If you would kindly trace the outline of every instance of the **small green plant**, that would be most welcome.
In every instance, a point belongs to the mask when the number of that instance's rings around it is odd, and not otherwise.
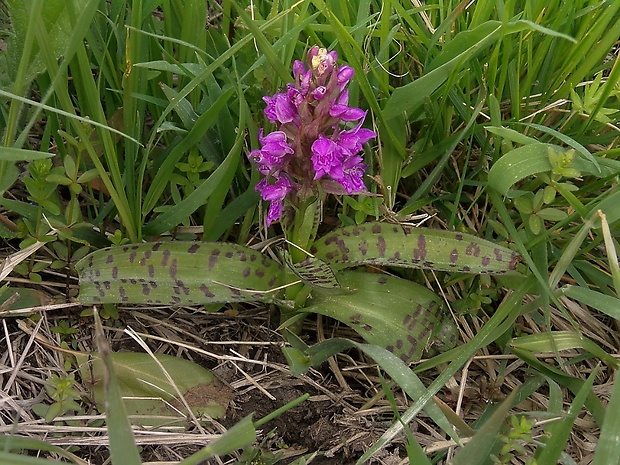
[[[55,418],[73,412],[79,412],[82,408],[78,402],[81,398],[80,392],[77,390],[75,376],[72,374],[52,374],[48,379],[45,388],[46,392],[53,402],[49,405],[45,404],[35,404],[32,409],[39,415],[45,418],[48,423],[53,422]]]
[[[526,445],[534,443],[533,434],[534,434],[533,427],[536,423],[525,416],[513,415],[510,418],[510,429],[508,433],[500,436],[500,440],[504,443],[499,454],[491,457],[494,463],[500,465],[507,465],[511,463],[516,456],[522,461],[530,454],[526,448]],[[537,465],[535,458],[528,458],[524,463],[528,465]]]
[[[556,195],[556,190],[551,186],[545,186],[534,193],[528,192],[521,196],[514,199],[515,206],[521,215],[526,228],[534,235],[539,235],[545,228],[545,221],[556,222],[564,220],[568,217],[566,212],[557,208],[551,207],[546,207],[546,205],[551,205],[555,199]]]

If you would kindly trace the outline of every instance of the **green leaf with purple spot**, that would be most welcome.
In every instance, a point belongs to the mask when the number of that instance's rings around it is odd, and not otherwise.
[[[306,284],[312,287],[327,290],[340,289],[341,287],[331,267],[323,261],[314,257],[308,257],[302,261],[297,263],[293,263],[290,258],[289,254],[285,252],[283,255],[286,264],[294,274]]]
[[[110,247],[93,252],[75,265],[79,275],[80,290],[79,301],[85,304],[108,303],[126,303],[168,305],[195,305],[232,302],[271,301],[277,296],[283,280],[282,266],[265,255],[243,246],[227,243],[189,242],[171,242],[167,243],[149,243]]]
[[[459,272],[487,274],[501,274],[515,270],[520,258],[517,253],[507,248],[469,234],[425,228],[418,228],[397,224],[390,224],[377,222],[344,227],[331,232],[315,242],[310,251],[313,255],[331,265],[347,266],[368,265],[431,269],[438,271]]]
[[[453,321],[443,313],[441,299],[427,288],[407,280],[387,275],[354,271],[343,271],[337,275],[342,286],[351,289],[346,293],[337,295],[320,293],[314,294],[302,311],[316,313],[331,317],[349,326],[361,335],[368,343],[385,348],[407,362],[419,360],[423,353],[430,349],[445,350],[453,348],[457,341],[457,332]]]

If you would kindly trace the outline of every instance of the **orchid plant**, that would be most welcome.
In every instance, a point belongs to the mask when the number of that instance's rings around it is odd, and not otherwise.
[[[355,73],[351,66],[338,64],[338,54],[315,45],[308,51],[305,63],[296,60],[292,67],[293,81],[283,91],[264,97],[266,118],[275,126],[274,132],[259,131],[260,148],[249,152],[248,158],[262,176],[254,188],[268,205],[265,221],[267,227],[280,222],[289,250],[277,261],[248,247],[229,243],[177,242],[124,245],[99,250],[84,258],[77,266],[80,276],[80,300],[84,303],[134,303],[176,305],[191,305],[255,301],[274,302],[280,306],[284,320],[313,312],[332,317],[352,327],[368,342],[383,347],[407,362],[418,358],[431,346],[449,348],[455,341],[455,329],[443,316],[441,299],[427,288],[391,275],[347,270],[352,267],[367,266],[421,268],[450,272],[485,273],[502,273],[514,271],[519,259],[511,250],[468,234],[377,222],[343,227],[316,238],[323,204],[328,195],[369,195],[364,180],[366,165],[361,154],[364,145],[378,135],[364,126],[367,111],[349,105],[348,85]]]

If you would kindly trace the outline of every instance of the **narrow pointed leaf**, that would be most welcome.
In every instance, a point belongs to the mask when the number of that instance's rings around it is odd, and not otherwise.
[[[75,265],[80,277],[80,302],[85,304],[100,303],[135,303],[173,305],[193,305],[234,302],[271,300],[277,292],[277,287],[281,285],[281,267],[278,263],[251,249],[236,244],[197,242],[172,242],[168,243],[150,243],[110,247],[93,252]]]
[[[349,266],[366,264],[371,265],[430,269],[441,271],[489,274],[500,274],[515,270],[520,258],[516,252],[483,239],[463,233],[382,223],[369,223],[364,225],[344,227],[332,232],[315,242],[310,252],[327,263]]]

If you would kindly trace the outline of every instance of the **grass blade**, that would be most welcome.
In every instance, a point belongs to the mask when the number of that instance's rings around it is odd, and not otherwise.
[[[111,351],[104,334],[102,324],[97,311],[94,312],[96,337],[99,352],[103,363],[104,389],[107,407],[106,412],[107,427],[109,436],[111,461],[115,465],[141,465],[141,461],[124,405],[118,380],[115,375],[114,366],[111,356]]]
[[[610,399],[607,405],[605,417],[594,455],[592,465],[605,465],[613,463],[620,457],[620,415],[616,414],[620,409],[620,384],[618,374],[618,370],[616,373]]]

